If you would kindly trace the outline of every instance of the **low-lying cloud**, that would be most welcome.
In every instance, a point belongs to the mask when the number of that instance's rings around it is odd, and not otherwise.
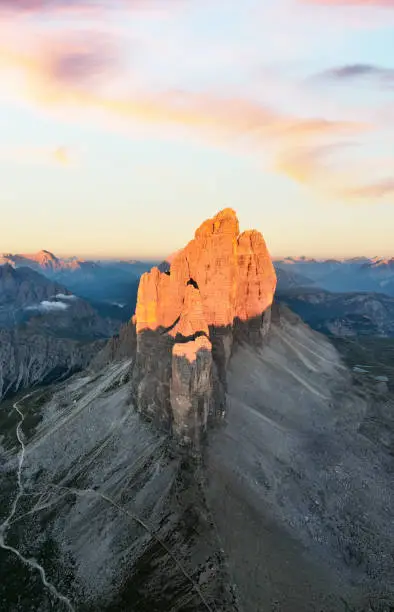
[[[55,297],[56,298],[60,300],[74,300],[78,299],[77,296],[76,296],[72,294],[68,294],[58,293],[60,294],[56,294]]]
[[[67,310],[70,306],[60,301],[52,302],[45,300],[39,304],[32,306],[27,307],[26,310],[32,311],[36,311],[44,313],[53,312],[61,312]]]

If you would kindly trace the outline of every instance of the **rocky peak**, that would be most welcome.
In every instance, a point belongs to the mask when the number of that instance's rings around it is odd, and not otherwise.
[[[34,262],[44,269],[49,267],[50,269],[58,267],[60,263],[57,257],[52,253],[46,250],[42,250],[32,255],[22,255],[26,260],[30,260]]]
[[[137,335],[135,368],[133,377],[139,407],[145,415],[174,432],[183,442],[197,444],[210,419],[214,420],[223,414],[225,407],[226,373],[234,342],[241,340],[260,342],[266,329],[276,285],[276,275],[263,236],[256,230],[239,233],[239,224],[235,211],[228,208],[221,211],[214,217],[203,222],[185,248],[177,252],[168,264],[160,269],[156,267],[141,277],[135,317]]]

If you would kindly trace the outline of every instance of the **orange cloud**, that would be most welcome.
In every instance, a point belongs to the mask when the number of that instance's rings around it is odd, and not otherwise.
[[[60,146],[55,148],[40,146],[42,147],[32,146],[17,146],[19,147],[1,148],[0,151],[0,160],[9,161],[25,164],[38,164],[68,166],[72,163],[73,157],[69,149],[63,146]]]
[[[229,138],[242,141],[247,137],[248,141],[274,157],[273,169],[297,181],[330,193],[345,193],[344,185],[348,185],[345,170],[339,170],[331,164],[331,154],[346,142],[346,138],[356,136],[370,130],[373,126],[354,121],[329,120],[322,118],[301,118],[284,114],[253,101],[240,98],[218,98],[214,96],[174,91],[167,91],[155,94],[133,90],[127,94],[110,95],[106,90],[90,81],[89,68],[91,62],[95,63],[95,54],[88,56],[86,65],[79,67],[75,49],[71,52],[72,61],[59,71],[53,70],[53,53],[46,47],[29,54],[13,49],[0,47],[0,65],[11,74],[17,74],[19,78],[9,78],[6,84],[8,90],[13,89],[14,95],[42,108],[66,111],[70,109],[82,113],[98,111],[100,116],[122,120],[125,125],[132,122],[154,125],[168,125],[192,128],[195,133],[220,142]],[[66,57],[70,57],[70,48],[62,50]],[[63,160],[63,153],[57,152],[57,161]],[[343,139],[339,146],[338,139]]]
[[[305,184],[317,179],[324,169],[322,165],[322,156],[319,151],[314,148],[304,147],[298,147],[294,149],[280,151],[277,155],[274,162],[274,168],[297,182]]]
[[[284,115],[255,102],[240,98],[220,98],[213,96],[176,91],[168,91],[150,95],[146,92],[133,91],[127,95],[110,96],[98,88],[83,87],[85,75],[89,78],[91,64],[95,64],[97,56],[83,53],[82,66],[78,66],[78,51],[63,48],[64,61],[48,48],[44,47],[35,55],[0,47],[0,67],[11,72],[18,73],[23,79],[7,83],[7,88],[14,86],[14,94],[44,107],[97,109],[116,117],[152,123],[173,124],[207,129],[224,135],[247,134],[266,139],[287,140],[324,137],[333,134],[353,134],[368,127],[357,122],[328,120],[320,118],[304,119]],[[63,67],[54,70],[54,55],[56,56],[55,65]]]
[[[279,151],[274,162],[274,168],[299,183],[304,184],[312,185],[324,191],[328,191],[334,194],[347,179],[348,172],[339,169],[333,162],[333,155],[342,151],[340,150],[356,145],[350,141],[317,146],[310,145],[294,147],[287,150],[286,149]]]
[[[59,146],[52,153],[54,161],[55,161],[59,164],[65,166],[69,165],[71,161],[70,152],[67,148],[63,146]]]
[[[346,163],[338,161],[337,154],[342,152],[349,147],[357,146],[357,143],[349,142],[332,144],[314,147],[298,147],[288,150],[283,150],[276,156],[274,166],[276,170],[298,182],[304,184],[337,199],[350,200],[370,200],[383,199],[394,194],[394,180],[391,176],[366,183],[360,185],[360,177],[368,177],[368,173],[373,174],[377,169],[381,173],[393,167],[393,160],[389,158],[378,158],[356,162],[349,158]]]

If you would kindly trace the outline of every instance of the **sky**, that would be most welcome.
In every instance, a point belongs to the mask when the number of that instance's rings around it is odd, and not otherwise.
[[[0,252],[28,253],[46,249],[62,256],[162,258],[185,244],[202,221],[225,207],[236,209],[242,229],[260,229],[273,256],[303,255],[319,257],[394,256],[394,0],[137,0],[0,0]]]

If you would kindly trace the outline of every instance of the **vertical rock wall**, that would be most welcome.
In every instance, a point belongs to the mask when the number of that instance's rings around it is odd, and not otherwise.
[[[276,275],[262,235],[254,230],[240,234],[237,216],[232,209],[226,209],[202,224],[195,234],[195,238],[174,256],[169,267],[155,268],[142,276],[138,294],[135,319],[137,335],[136,358],[133,375],[133,381],[139,408],[144,415],[175,434],[181,443],[197,445],[210,420],[214,420],[223,415],[225,407],[226,373],[234,340],[260,342],[269,324],[269,312],[276,286]]]

